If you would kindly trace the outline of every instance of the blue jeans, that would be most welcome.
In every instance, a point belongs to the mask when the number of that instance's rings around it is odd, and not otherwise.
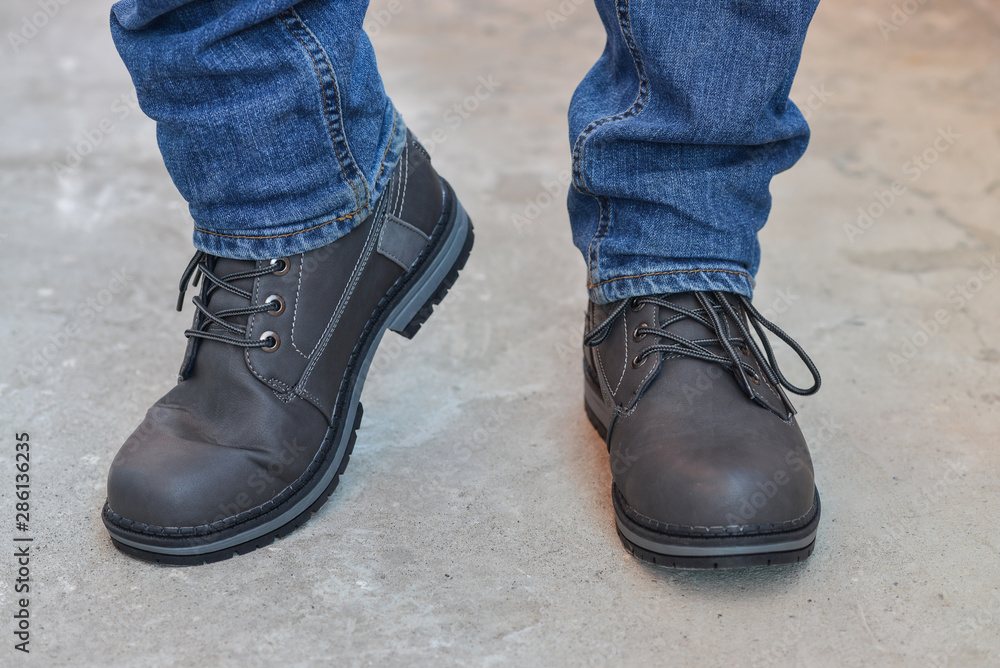
[[[574,240],[586,260],[591,300],[604,303],[631,296],[699,290],[722,290],[751,296],[760,254],[757,236],[770,210],[769,180],[796,162],[808,145],[808,124],[788,96],[807,28],[818,0],[718,0],[595,0],[608,35],[607,48],[573,95],[569,116],[573,182],[567,199]],[[194,244],[203,251],[230,258],[264,259],[317,249],[343,236],[368,215],[385,186],[404,145],[405,124],[384,91],[371,45],[362,27],[368,0],[120,0],[112,8],[111,26],[114,40],[135,84],[142,109],[157,122],[157,137],[168,171],[189,206],[195,222]]]

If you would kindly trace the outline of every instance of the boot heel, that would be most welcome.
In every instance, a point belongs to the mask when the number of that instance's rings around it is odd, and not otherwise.
[[[585,378],[584,384],[585,386],[584,408],[587,416],[592,425],[601,437],[607,441],[609,428],[612,417],[612,409],[607,406],[602,398],[600,389],[589,380],[589,378]]]
[[[455,197],[455,220],[447,238],[442,243],[443,247],[421,278],[418,284],[412,288],[406,304],[393,318],[387,328],[407,338],[412,338],[432,313],[435,306],[441,302],[455,283],[469,256],[474,242],[473,226],[466,212]],[[449,195],[455,196],[448,187]]]

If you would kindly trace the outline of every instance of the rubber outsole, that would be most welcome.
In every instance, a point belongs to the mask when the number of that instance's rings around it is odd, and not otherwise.
[[[335,490],[353,452],[364,409],[360,401],[360,392],[371,360],[385,331],[391,330],[411,339],[433,313],[435,306],[440,304],[457,280],[469,257],[474,241],[473,225],[448,184],[444,181],[444,186],[451,197],[455,208],[453,224],[464,226],[462,246],[451,267],[423,303],[401,328],[387,315],[379,331],[375,333],[367,358],[361,363],[361,370],[355,380],[358,398],[349,437],[337,470],[323,492],[304,510],[267,533],[224,549],[211,550],[211,544],[206,544],[207,552],[192,554],[172,554],[144,549],[116,538],[114,531],[125,533],[124,529],[108,526],[112,542],[117,549],[130,556],[148,562],[171,565],[196,565],[218,562],[268,546],[277,539],[287,536],[301,526],[326,503]],[[419,276],[414,279],[418,284],[398,297],[400,304],[412,291],[421,291],[420,278],[431,271],[432,266],[424,266]],[[429,257],[428,265],[433,265],[433,259]],[[441,242],[442,247],[448,243],[446,239]],[[436,257],[445,251],[440,250]]]
[[[815,493],[815,513],[807,525],[791,531],[749,535],[696,538],[689,536],[671,536],[639,525],[630,519],[621,508],[620,493],[612,484],[612,497],[616,521],[616,530],[625,549],[636,558],[647,563],[669,568],[698,570],[744,568],[799,563],[808,558],[813,552],[821,512],[819,494]],[[586,397],[584,403],[585,413],[598,434],[608,443],[608,427],[591,406],[592,398]],[[792,550],[781,548],[791,546]]]
[[[662,554],[641,548],[625,537],[619,529],[618,534],[626,550],[636,558],[644,562],[667,568],[693,570],[747,568],[798,563],[805,561],[814,551],[815,539],[805,548],[793,551],[768,553],[759,555],[738,555],[695,557],[680,557]]]

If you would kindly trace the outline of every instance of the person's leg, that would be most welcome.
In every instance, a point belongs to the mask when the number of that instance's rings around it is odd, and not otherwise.
[[[172,177],[191,207],[198,250],[181,278],[182,297],[192,279],[202,283],[178,384],[154,405],[111,463],[103,520],[117,548],[139,558],[174,563],[201,563],[256,549],[298,527],[329,497],[347,463],[362,414],[360,398],[366,372],[383,334],[389,329],[412,337],[453,283],[472,247],[472,227],[449,185],[437,176],[424,149],[409,135],[382,89],[370,44],[361,29],[366,0],[195,0],[124,0],[113,8],[112,27],[116,42],[136,84],[141,106],[157,121],[159,144]]]
[[[605,52],[576,91],[569,111],[574,180],[568,199],[574,241],[585,257],[590,301],[585,349],[585,406],[592,423],[607,440],[614,483],[612,493],[618,529],[626,548],[640,558],[669,566],[714,568],[798,561],[812,552],[820,512],[811,461],[785,390],[805,395],[819,389],[819,375],[803,351],[777,328],[771,329],[800,355],[814,377],[814,386],[802,391],[783,378],[762,331],[772,328],[749,303],[760,256],[757,236],[770,210],[769,183],[774,174],[790,167],[806,149],[809,127],[788,95],[816,0],[657,2],[653,0],[596,0],[609,39]]]
[[[116,46],[133,79],[142,110],[157,122],[157,139],[167,168],[195,218],[195,247],[214,255],[245,259],[263,259],[316,249],[341,237],[364,220],[388,182],[405,142],[406,127],[383,90],[372,46],[361,26],[369,0],[121,0],[112,8],[111,29]]]
[[[586,259],[591,300],[605,304],[629,296],[698,290],[723,290],[751,296],[759,255],[757,236],[770,210],[769,182],[774,174],[790,167],[803,154],[809,138],[808,124],[788,96],[808,25],[818,0],[687,2],[647,0],[596,0],[609,37],[605,52],[575,92],[569,114],[574,178],[568,201],[575,243]]]

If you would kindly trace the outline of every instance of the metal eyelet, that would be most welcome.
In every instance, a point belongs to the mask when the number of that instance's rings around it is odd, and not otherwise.
[[[276,351],[280,347],[281,341],[279,335],[272,331],[265,331],[260,337],[261,342],[270,340],[273,344],[265,346],[261,346],[261,350],[268,353]]]
[[[750,357],[750,351],[749,346],[745,345],[738,346],[738,350],[740,350],[740,352],[746,356]]]
[[[649,355],[641,357],[638,355],[632,359],[632,368],[638,368],[644,365]]]
[[[756,385],[760,385],[761,384],[761,380],[758,374],[755,372],[754,374],[749,376],[751,381],[752,382]]]
[[[634,329],[632,337],[635,342],[640,341],[647,336],[646,331],[640,334],[638,330],[642,328],[648,328],[648,323],[643,323]]]
[[[273,303],[277,303],[279,308],[268,310],[267,313],[272,316],[280,316],[285,312],[286,304],[283,298],[277,295],[271,295],[264,301],[265,305],[269,305]]]
[[[639,312],[642,308],[642,304],[640,303],[638,298],[632,298],[630,301],[630,307],[633,312]]]
[[[283,276],[287,274],[290,269],[290,262],[288,258],[280,258],[276,259],[270,259],[270,265],[273,266],[281,262],[281,268],[274,271],[272,275],[279,276]]]

